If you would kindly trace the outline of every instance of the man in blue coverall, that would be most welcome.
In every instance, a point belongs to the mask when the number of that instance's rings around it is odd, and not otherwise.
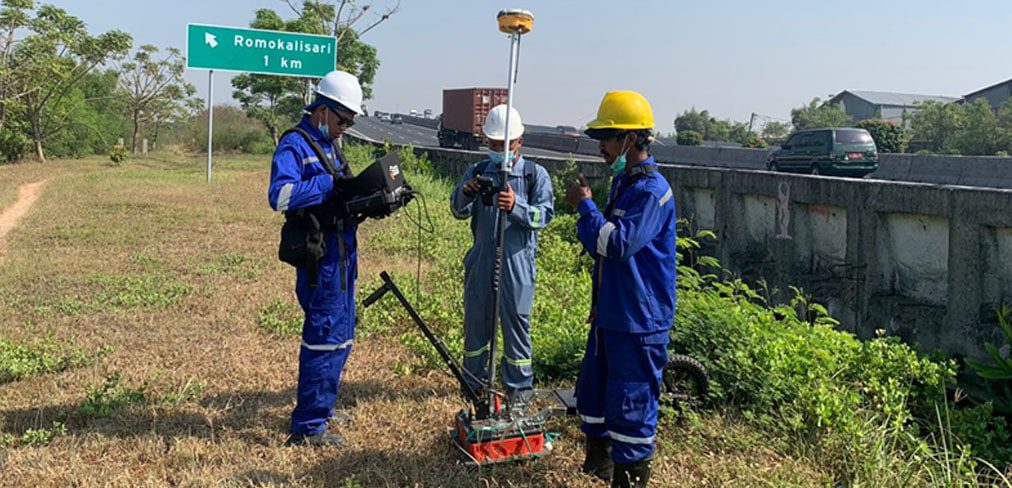
[[[568,188],[566,199],[581,214],[577,225],[578,239],[595,258],[590,333],[576,388],[577,407],[587,439],[584,471],[612,481],[611,487],[645,487],[649,481],[656,429],[662,370],[667,361],[667,346],[676,304],[676,213],[671,188],[648,152],[654,126],[652,110],[645,97],[630,91],[618,91],[605,94],[595,120],[589,123],[586,133],[599,142],[602,155],[615,173],[606,207],[603,212],[595,206],[590,188],[582,176]]]
[[[340,222],[335,225],[322,225],[326,252],[315,273],[306,266],[297,267],[295,292],[305,315],[299,359],[297,402],[292,415],[288,444],[303,443],[313,445],[343,445],[344,438],[327,430],[327,420],[347,420],[334,414],[341,373],[351,350],[355,320],[354,286],[357,275],[357,253],[356,226],[354,222]],[[268,195],[271,207],[280,212],[299,211],[326,212],[321,205],[334,197],[340,182],[327,171],[308,142],[299,133],[289,133],[280,140],[273,157]],[[334,143],[348,127],[354,124],[354,117],[361,114],[362,91],[358,81],[352,74],[333,70],[323,78],[317,87],[315,101],[305,108],[305,114],[297,126],[308,134],[337,168],[341,166]]]
[[[488,357],[491,341],[493,300],[492,283],[495,266],[498,211],[507,212],[504,240],[503,267],[501,286],[501,316],[503,340],[502,375],[512,406],[523,406],[533,383],[532,350],[529,319],[534,294],[535,260],[538,231],[548,225],[554,214],[554,197],[550,177],[544,168],[520,156],[523,128],[519,113],[513,108],[510,117],[510,148],[513,164],[506,189],[498,193],[491,205],[485,205],[480,195],[477,175],[491,177],[496,188],[500,187],[499,172],[504,150],[506,105],[499,105],[491,110],[482,129],[490,148],[489,157],[471,166],[465,173],[450,198],[452,214],[459,219],[471,218],[473,245],[464,258],[465,279],[464,300],[464,367],[469,374],[465,378],[473,388],[483,387],[488,378]]]

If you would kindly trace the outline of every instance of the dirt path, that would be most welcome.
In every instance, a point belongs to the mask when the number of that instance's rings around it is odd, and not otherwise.
[[[42,188],[48,180],[43,180],[25,184],[18,188],[18,195],[16,201],[8,207],[0,211],[0,264],[2,264],[7,247],[7,236],[9,232],[15,228],[20,221],[27,213],[38,198]]]

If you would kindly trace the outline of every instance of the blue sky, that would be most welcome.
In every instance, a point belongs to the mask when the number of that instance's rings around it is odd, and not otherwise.
[[[581,125],[592,118],[604,91],[626,89],[641,91],[653,104],[659,131],[670,133],[675,115],[694,106],[719,116],[747,122],[752,112],[787,120],[791,108],[845,89],[890,91],[957,96],[1012,77],[1008,38],[1012,4],[1009,0],[949,1],[932,0],[772,1],[627,0],[622,2],[590,0],[549,0],[501,3],[484,0],[402,0],[401,12],[363,38],[377,47],[382,64],[374,84],[375,100],[369,102],[370,109],[400,110],[432,108],[439,113],[443,87],[504,86],[508,62],[508,40],[495,29],[495,13],[502,8],[521,7],[535,12],[535,31],[524,37],[515,104],[530,123]],[[282,0],[179,0],[175,1],[65,0],[53,3],[84,19],[93,33],[116,28],[132,33],[136,44],[183,47],[185,26],[188,22],[246,26],[256,8],[273,8],[286,17],[294,15]],[[215,102],[231,102],[227,73],[215,73]],[[207,91],[207,72],[195,71],[186,75],[204,97]],[[375,0],[376,11],[395,0]]]

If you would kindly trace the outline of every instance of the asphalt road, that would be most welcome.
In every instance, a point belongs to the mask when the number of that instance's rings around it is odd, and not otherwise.
[[[379,141],[388,141],[393,144],[411,144],[417,147],[438,147],[437,130],[410,124],[392,124],[388,122],[383,122],[374,117],[357,117],[353,130],[371,139]],[[521,153],[536,156],[568,157],[569,154],[560,152],[536,148],[524,147]],[[585,159],[589,156],[581,156]]]

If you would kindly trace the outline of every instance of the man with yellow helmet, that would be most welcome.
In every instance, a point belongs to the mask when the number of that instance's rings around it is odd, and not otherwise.
[[[667,347],[676,305],[676,213],[670,185],[657,170],[657,164],[648,152],[654,126],[652,110],[644,96],[632,91],[607,92],[601,103],[596,119],[588,123],[587,135],[599,141],[601,153],[615,173],[606,207],[602,213],[593,202],[591,190],[582,176],[568,188],[566,199],[580,214],[577,226],[579,240],[594,257],[592,309],[590,315],[591,330],[576,389],[577,407],[587,439],[584,471],[612,481],[611,487],[647,487],[653,456],[662,370],[667,361]]]

